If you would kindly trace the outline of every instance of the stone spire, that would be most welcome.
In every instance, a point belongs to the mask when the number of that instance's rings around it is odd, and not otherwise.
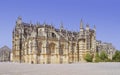
[[[83,34],[84,30],[83,22],[81,18],[80,25],[80,34]]]
[[[80,25],[80,29],[83,29],[84,28],[82,19],[81,18]]]
[[[84,35],[84,28],[82,19],[81,18],[80,25],[80,34],[79,32],[80,36],[83,35]]]

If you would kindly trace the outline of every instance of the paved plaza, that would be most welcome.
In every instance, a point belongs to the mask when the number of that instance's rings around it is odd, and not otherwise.
[[[0,75],[120,75],[120,63],[83,63],[67,64],[24,64],[14,63],[10,63],[6,62],[8,63],[0,63]]]

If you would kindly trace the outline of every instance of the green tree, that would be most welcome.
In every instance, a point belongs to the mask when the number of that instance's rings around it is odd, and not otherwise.
[[[120,51],[116,51],[114,55],[113,56],[112,60],[116,62],[120,62]]]
[[[100,57],[98,53],[96,53],[95,58],[95,62],[100,62],[101,61]]]
[[[91,56],[90,53],[87,53],[84,58],[87,62],[92,62],[93,58],[92,54]]]
[[[108,56],[106,52],[105,51],[101,51],[100,55],[100,59],[105,62],[106,61],[108,60]]]

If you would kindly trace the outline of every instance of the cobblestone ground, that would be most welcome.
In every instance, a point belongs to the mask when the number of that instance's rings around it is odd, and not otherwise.
[[[0,63],[0,75],[120,75],[120,63],[84,63],[68,64],[43,64],[45,65],[37,64],[26,64],[10,63]]]

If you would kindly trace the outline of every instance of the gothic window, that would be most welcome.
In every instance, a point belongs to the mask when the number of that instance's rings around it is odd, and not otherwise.
[[[38,54],[40,54],[42,50],[42,43],[40,41],[38,44]]]
[[[52,54],[50,53],[55,53],[55,45],[56,44],[53,43],[49,44],[49,53]]]
[[[56,38],[56,35],[53,33],[52,32],[52,37],[55,38]]]

